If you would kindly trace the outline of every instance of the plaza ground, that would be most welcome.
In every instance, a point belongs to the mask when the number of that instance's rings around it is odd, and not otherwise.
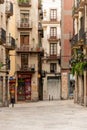
[[[16,105],[12,108],[11,104],[9,107],[4,107],[0,108],[0,130],[87,130],[87,108],[83,106],[78,105],[73,103],[73,100],[66,100],[64,101],[44,101],[29,103],[24,103],[14,104]]]

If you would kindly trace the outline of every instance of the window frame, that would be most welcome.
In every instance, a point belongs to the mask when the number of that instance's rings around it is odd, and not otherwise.
[[[28,54],[24,53],[22,53],[21,56],[21,68],[29,67],[28,66]],[[26,59],[27,59],[27,60],[26,61]]]
[[[57,9],[50,9],[50,21],[57,21]]]
[[[50,43],[50,56],[57,56],[57,43]]]
[[[50,63],[50,73],[55,73],[57,69],[57,63]]]
[[[50,38],[57,38],[57,27],[50,27]]]

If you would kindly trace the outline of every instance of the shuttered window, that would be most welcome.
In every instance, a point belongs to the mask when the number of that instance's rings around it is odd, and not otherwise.
[[[29,33],[20,33],[20,43],[21,47],[23,45],[29,45]]]

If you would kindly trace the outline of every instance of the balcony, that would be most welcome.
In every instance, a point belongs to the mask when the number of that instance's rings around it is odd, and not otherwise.
[[[83,5],[87,4],[87,0],[80,0],[79,2],[79,6],[85,6]]]
[[[39,10],[39,18],[42,19],[43,19],[43,12],[42,8],[40,9]]]
[[[16,66],[17,72],[28,72],[32,74],[35,73],[35,64],[27,65],[21,65],[17,64],[17,68]]]
[[[60,54],[55,54],[51,55],[53,54],[49,54],[45,56],[44,57],[43,59],[55,61],[53,60],[60,60],[61,58]]]
[[[4,2],[4,0],[0,0],[0,4],[3,4]]]
[[[18,0],[18,5],[21,7],[31,7],[31,0]]]
[[[58,42],[58,40],[59,40],[57,35],[53,36],[49,35],[48,38],[47,38],[49,42]]]
[[[43,52],[43,48],[39,47],[33,47],[33,45],[31,44],[29,45],[23,45],[20,47],[18,48],[17,46],[16,51],[18,53],[39,53]]]
[[[18,48],[17,46],[16,51],[18,53],[26,52],[27,54],[29,51],[29,45],[23,45]]]
[[[87,32],[85,32],[84,35],[84,42],[87,47]]]
[[[73,18],[77,18],[78,17],[78,13],[77,6],[74,5],[72,9],[72,14]]]
[[[78,10],[81,11],[84,9],[85,1],[86,0],[78,0],[77,5],[78,3]]]
[[[33,25],[32,21],[24,22],[19,21],[17,24],[17,28],[20,30],[31,30]]]
[[[38,26],[38,31],[41,37],[43,37],[43,30],[42,25],[39,21]]]
[[[38,0],[38,9],[41,9],[42,8],[42,4],[41,0]]]
[[[5,48],[9,50],[14,50],[16,45],[15,44],[15,39],[13,37],[9,36],[7,36],[6,39],[6,44],[4,44]]]
[[[2,28],[0,28],[0,45],[4,44],[5,42],[6,44],[6,31]]]
[[[7,17],[9,17],[13,15],[13,3],[9,2],[11,1],[6,1],[6,9],[5,14],[6,12]]]
[[[77,34],[73,36],[70,40],[72,47],[74,44],[75,46],[78,41],[78,34]]]

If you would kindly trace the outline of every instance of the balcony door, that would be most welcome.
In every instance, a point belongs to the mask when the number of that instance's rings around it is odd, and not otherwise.
[[[56,21],[57,19],[57,10],[55,9],[51,9],[50,12],[50,20],[52,21]]]
[[[50,37],[52,38],[56,38],[57,36],[57,28],[55,27],[51,27],[50,30]]]
[[[27,32],[21,32],[20,35],[20,47],[24,47],[22,46],[27,47],[29,46],[29,33]]]
[[[50,56],[57,56],[57,43],[50,43]]]
[[[21,66],[22,70],[27,70],[28,68],[28,54],[21,54]]]
[[[27,10],[21,10],[20,12],[20,16],[21,24],[29,24],[29,11]]]

